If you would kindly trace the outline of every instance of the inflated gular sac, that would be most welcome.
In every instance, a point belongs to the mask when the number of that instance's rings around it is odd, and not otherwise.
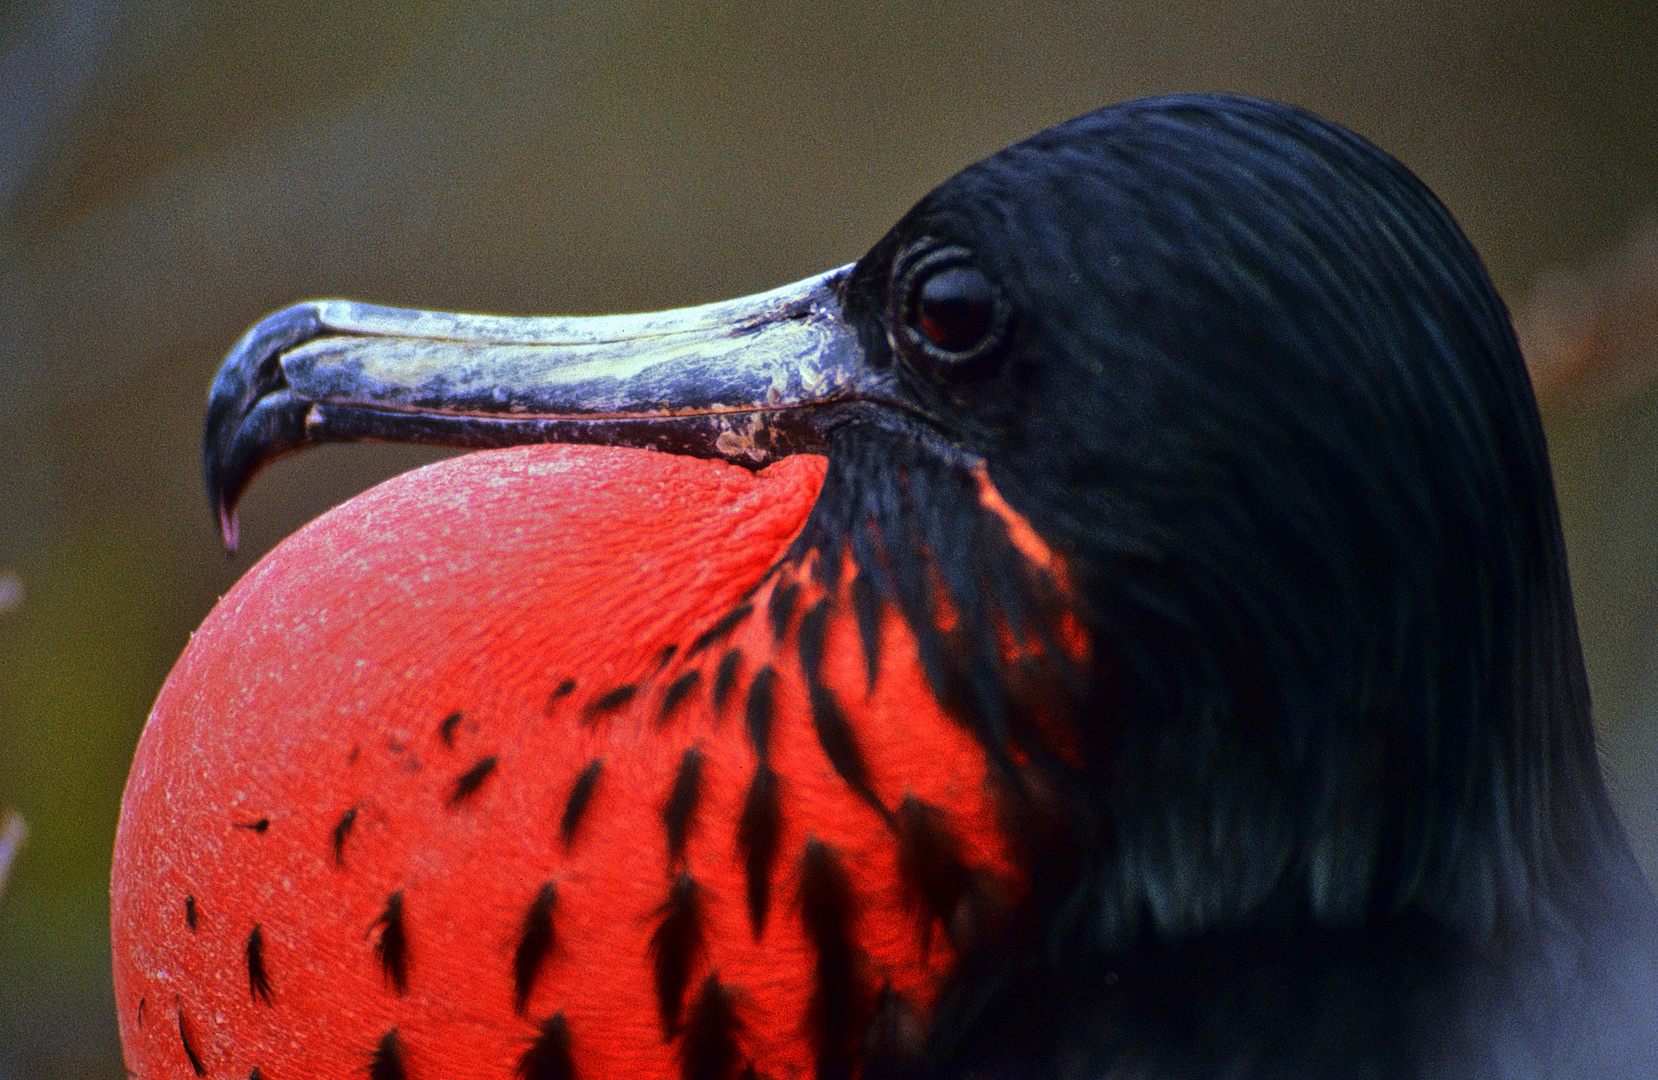
[[[635,449],[518,448],[445,461],[383,485],[323,517],[275,549],[227,595],[192,640],[155,706],[128,787],[116,861],[116,978],[129,1059],[142,1076],[733,1077],[807,1075],[824,1055],[845,1060],[879,992],[926,1008],[951,958],[942,933],[924,950],[900,865],[908,857],[884,815],[917,800],[950,805],[949,826],[970,871],[993,880],[1009,871],[993,825],[993,784],[982,751],[925,686],[902,624],[889,613],[883,645],[891,659],[871,686],[849,606],[768,573],[803,523],[819,488],[821,458],[796,457],[760,472]],[[817,633],[841,644],[806,676],[799,650],[801,592],[828,616]],[[813,696],[833,695],[860,719],[826,749],[814,718]],[[835,767],[852,739],[860,770],[852,784]]]

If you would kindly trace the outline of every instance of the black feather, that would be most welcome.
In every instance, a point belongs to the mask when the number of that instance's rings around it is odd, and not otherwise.
[[[800,866],[799,902],[803,931],[815,953],[814,986],[808,1009],[808,1027],[816,1052],[816,1068],[818,1080],[848,1080],[855,1068],[857,1043],[868,1012],[868,991],[861,985],[858,970],[860,961],[854,935],[856,904],[851,881],[840,859],[829,846],[814,838],[807,842]]]
[[[373,950],[385,979],[400,996],[408,990],[408,941],[404,922],[402,889],[389,894],[384,910],[375,923],[381,930]]]
[[[793,580],[775,586],[768,603],[768,615],[774,640],[780,642],[786,635],[801,593],[801,585]]]
[[[182,1047],[185,1055],[192,1069],[197,1076],[207,1076],[207,1069],[199,1055],[195,1045],[195,1041],[191,1031],[191,1026],[181,1008],[178,1014],[178,1028]]]
[[[808,693],[817,741],[836,773],[861,797],[884,818],[890,818],[890,814],[872,788],[867,764],[850,723],[828,687],[818,682],[808,684]]]
[[[857,573],[850,582],[849,590],[864,652],[867,687],[872,690],[878,675],[881,641],[881,593],[872,576],[866,573]]]
[[[377,1045],[370,1062],[369,1071],[369,1080],[407,1080],[407,1076],[402,1058],[403,1054],[402,1047],[396,1028],[392,1028],[386,1032]]]
[[[250,933],[245,945],[245,959],[251,996],[257,1001],[262,999],[268,1007],[272,1004],[272,993],[264,955],[264,940],[261,926],[256,924]]]
[[[813,605],[802,619],[799,637],[798,646],[803,668],[809,682],[820,678],[831,608],[830,601],[824,598]]]
[[[745,715],[751,742],[759,758],[763,761],[767,759],[769,752],[769,740],[774,710],[773,693],[775,674],[772,668],[768,665],[761,668],[754,676],[748,694]]]
[[[498,765],[498,756],[491,755],[480,759],[464,773],[457,777],[446,800],[449,808],[456,808],[475,796]]]
[[[661,920],[649,943],[654,985],[664,1038],[673,1038],[679,1031],[685,996],[695,966],[703,952],[706,934],[700,889],[689,873],[682,873],[672,885],[667,901],[658,912]]]
[[[567,850],[571,844],[595,793],[604,765],[603,759],[593,759],[579,774],[573,784],[560,819],[560,834],[563,845]]]
[[[591,721],[618,710],[631,702],[638,692],[638,686],[634,684],[623,684],[601,695],[587,706],[585,713],[586,718]]]
[[[896,816],[900,872],[912,905],[921,913],[922,954],[927,955],[935,920],[954,938],[957,916],[973,884],[973,872],[965,862],[961,841],[951,828],[943,811],[909,794],[901,803]]]
[[[663,807],[661,816],[667,835],[667,847],[670,866],[681,863],[695,812],[700,801],[703,775],[703,755],[697,747],[690,747],[683,755],[668,797]]]
[[[712,702],[716,713],[722,710],[725,702],[736,685],[742,657],[741,650],[731,649],[723,656],[717,668],[712,694]]]
[[[198,918],[197,905],[193,895],[187,895],[185,902],[185,916],[188,928],[194,933],[197,929],[197,922]]]
[[[799,646],[816,736],[820,746],[838,775],[862,798],[886,819],[890,814],[873,791],[866,762],[848,718],[823,680],[821,669],[831,609],[829,601],[823,600],[814,605],[801,620]]]
[[[702,672],[698,669],[690,669],[677,676],[664,693],[658,716],[658,723],[664,723],[683,702],[694,692],[700,683]]]
[[[757,767],[744,801],[738,824],[737,847],[744,861],[747,906],[755,941],[763,936],[770,903],[772,881],[779,852],[783,822],[778,778],[771,766],[762,761]]]
[[[536,1039],[519,1060],[517,1074],[520,1080],[575,1080],[576,1073],[573,1055],[571,1034],[563,1012],[558,1011],[541,1023]]]
[[[697,636],[686,651],[687,658],[695,657],[716,641],[728,635],[752,614],[752,604],[743,603],[730,611],[707,630]]]
[[[441,721],[438,730],[440,738],[446,747],[453,747],[455,730],[463,719],[463,713],[457,710],[450,713]]]
[[[332,834],[332,844],[334,861],[337,866],[344,867],[344,848],[357,819],[359,807],[353,806],[344,812],[334,827]]]
[[[720,983],[717,974],[710,974],[703,982],[689,1010],[680,1050],[682,1080],[735,1080],[743,1062],[741,1042],[743,1027],[737,1012],[733,992]]]
[[[542,886],[528,908],[523,920],[513,962],[515,1011],[523,1016],[537,975],[556,947],[556,937],[553,917],[557,901],[556,885],[550,881]]]

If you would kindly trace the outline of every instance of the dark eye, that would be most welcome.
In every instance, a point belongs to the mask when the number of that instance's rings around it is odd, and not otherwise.
[[[919,283],[915,295],[916,325],[932,344],[943,350],[954,353],[969,353],[983,341],[993,325],[995,313],[994,297],[989,281],[981,271],[972,266],[954,266],[938,270]]]
[[[999,345],[1006,315],[999,295],[991,279],[975,264],[971,250],[956,246],[929,246],[899,258],[896,294],[895,327],[914,350],[934,362],[960,371],[991,354]]]

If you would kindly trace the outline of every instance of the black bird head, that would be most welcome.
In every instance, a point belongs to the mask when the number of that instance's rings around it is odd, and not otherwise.
[[[1513,1063],[1465,1019],[1474,1001],[1501,1012],[1516,1046],[1556,1046],[1592,985],[1620,985],[1627,955],[1610,944],[1651,920],[1651,900],[1603,792],[1544,436],[1507,312],[1451,215],[1406,168],[1352,133],[1295,108],[1229,96],[1180,96],[1129,103],[1061,124],[966,169],[927,196],[854,266],[746,302],[630,319],[520,321],[393,311],[334,301],[289,308],[249,332],[215,383],[207,437],[207,482],[230,538],[234,501],[263,462],[315,442],[379,437],[482,447],[528,441],[600,441],[727,457],[753,466],[799,450],[827,453],[830,467],[816,510],[789,555],[833,581],[850,561],[871,671],[881,662],[870,609],[894,604],[918,634],[930,683],[1005,767],[1036,890],[1031,915],[968,957],[941,1005],[929,1059],[933,1069],[1121,1075],[1152,1061],[1265,1075],[1413,1074],[1425,1060],[1501,1071]],[[1043,642],[1025,669],[1009,659],[1008,637]],[[1079,627],[1086,649],[1066,649],[1066,625]]]
[[[1471,247],[1438,201],[1396,161],[1334,125],[1285,107],[1227,97],[1143,101],[1062,124],[965,170],[923,200],[851,273],[845,306],[874,369],[891,372],[907,407],[898,436],[939,460],[982,460],[996,489],[1071,566],[1098,661],[1098,705],[1081,737],[1099,740],[1099,793],[1145,882],[1132,890],[1161,929],[1183,934],[1253,907],[1287,875],[1302,879],[1308,913],[1335,926],[1414,907],[1483,939],[1503,920],[1529,921],[1616,832],[1599,798],[1582,669],[1544,438],[1509,319]],[[962,339],[941,345],[928,332],[929,289],[960,294]],[[940,561],[961,547],[924,536]]]

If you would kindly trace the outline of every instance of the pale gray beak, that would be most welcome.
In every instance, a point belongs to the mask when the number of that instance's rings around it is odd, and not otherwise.
[[[237,538],[236,502],[261,467],[279,457],[327,442],[388,441],[480,448],[543,442],[578,442],[651,448],[759,466],[788,454],[822,449],[831,408],[850,401],[897,401],[892,376],[868,366],[856,329],[842,317],[842,291],[850,265],[765,293],[730,301],[648,314],[581,317],[507,317],[404,310],[337,300],[305,302],[271,316],[250,330],[229,354],[211,389],[204,445],[207,486],[226,544],[234,551]]]

